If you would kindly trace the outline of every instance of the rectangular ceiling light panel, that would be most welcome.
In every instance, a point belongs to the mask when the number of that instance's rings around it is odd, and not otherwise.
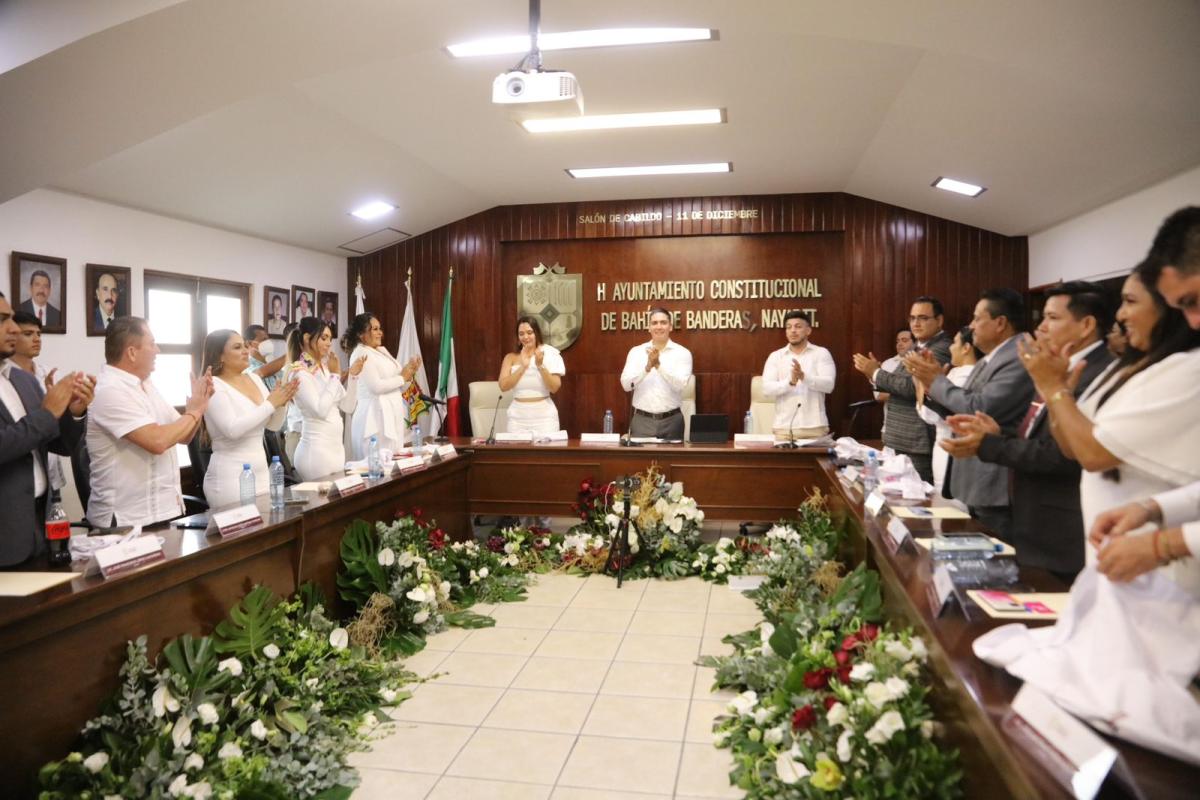
[[[969,197],[976,197],[985,192],[987,188],[945,177],[940,177],[931,185],[936,188],[965,195]]]
[[[715,163],[617,167],[567,169],[568,174],[575,178],[584,178],[661,175],[686,174],[724,173],[732,171],[730,162],[717,162]]]
[[[583,48],[711,40],[716,38],[716,31],[708,28],[628,28],[624,29],[602,29],[540,34],[538,40],[539,48],[543,51],[565,50]],[[477,40],[470,42],[449,45],[446,49],[453,57],[475,57],[480,56],[522,54],[530,51],[531,39],[527,34]]]
[[[635,113],[556,118],[532,119],[524,120],[520,123],[529,133],[540,133],[585,130],[597,130],[667,126],[718,124],[725,121],[724,109],[700,109],[681,111]]]

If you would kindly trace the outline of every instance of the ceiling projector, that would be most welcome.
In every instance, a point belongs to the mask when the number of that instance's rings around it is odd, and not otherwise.
[[[513,116],[535,115],[540,117],[561,116],[578,116],[583,114],[583,96],[576,77],[568,71],[523,71],[517,70],[500,74],[493,82],[492,103],[508,106]]]

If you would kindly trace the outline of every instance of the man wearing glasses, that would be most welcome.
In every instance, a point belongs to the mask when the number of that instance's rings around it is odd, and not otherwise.
[[[907,455],[922,478],[929,482],[933,482],[932,455],[933,428],[921,420],[916,409],[916,393],[912,375],[902,368],[894,372],[884,371],[874,353],[854,355],[854,367],[872,383],[875,391],[887,393],[886,416],[887,422],[883,435],[883,443],[897,452]],[[910,310],[909,327],[916,340],[914,352],[928,351],[939,364],[948,364],[950,339],[944,331],[944,311],[941,301],[931,296],[922,296],[915,299]]]

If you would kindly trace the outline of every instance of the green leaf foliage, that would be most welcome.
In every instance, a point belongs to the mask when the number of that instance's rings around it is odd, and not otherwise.
[[[241,658],[260,654],[263,647],[277,638],[283,626],[286,616],[286,609],[280,605],[280,600],[269,588],[260,585],[251,590],[240,603],[232,608],[227,619],[217,625],[214,636],[217,651]]]
[[[445,621],[449,626],[471,629],[494,627],[496,623],[494,618],[464,609],[445,614]]]
[[[378,562],[378,544],[377,535],[372,525],[362,520],[355,520],[347,529],[340,546],[342,569],[336,578],[340,596],[361,609],[374,593],[387,593],[388,583],[384,569]]]

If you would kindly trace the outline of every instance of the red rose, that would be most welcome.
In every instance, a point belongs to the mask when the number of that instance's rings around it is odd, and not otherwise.
[[[433,550],[441,550],[445,547],[446,534],[442,529],[436,528],[428,533],[428,538],[430,546]]]
[[[406,509],[401,508],[397,508],[395,512],[394,516],[397,520],[407,515]]]
[[[414,519],[419,520],[421,519],[423,512],[420,507],[414,507],[411,512]]]
[[[805,687],[811,690],[818,690],[827,688],[832,672],[830,668],[822,668],[822,669],[806,672],[803,679]]]
[[[839,702],[838,698],[834,695],[830,695],[824,698],[824,706],[826,711],[829,711],[833,706]]]
[[[875,640],[877,638],[879,631],[879,626],[874,624],[865,624],[859,632],[859,636],[863,642],[867,642]]]
[[[590,478],[582,481],[579,486],[579,494],[587,494],[593,489],[592,484]]]
[[[839,667],[836,671],[839,681],[843,684],[850,684],[850,674],[853,667],[846,665],[848,666]]]
[[[489,550],[496,553],[500,553],[504,552],[505,542],[504,538],[498,535],[494,535],[489,537],[486,544]]]
[[[859,637],[855,634],[851,634],[844,638],[841,644],[841,651],[850,651],[856,648],[859,644]]]
[[[844,667],[850,664],[852,660],[852,656],[851,653],[845,650],[841,650],[835,653],[835,660],[837,663],[838,667]]]
[[[816,722],[816,714],[811,704],[802,707],[795,709],[792,719],[792,726],[794,731],[806,730],[812,727]]]

